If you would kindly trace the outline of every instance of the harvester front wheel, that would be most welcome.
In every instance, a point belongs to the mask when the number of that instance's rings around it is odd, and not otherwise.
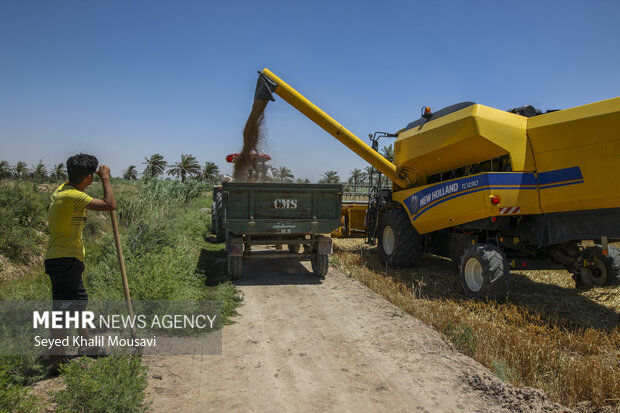
[[[603,255],[603,249],[601,245],[594,245],[596,246],[587,248],[585,252],[586,260],[591,261],[594,265],[585,266],[580,269],[580,277],[583,284],[590,287],[596,287],[606,285],[612,285],[620,283],[620,250],[613,246],[608,246],[608,255]]]
[[[243,258],[242,256],[228,256],[228,274],[232,280],[236,280],[241,278]]]
[[[319,277],[323,277],[327,274],[329,267],[329,254],[317,254],[311,258],[311,266],[314,274]]]
[[[223,197],[221,192],[218,192],[215,197],[214,203],[214,207],[212,213],[214,216],[214,223],[213,232],[215,236],[217,242],[223,242],[225,239],[224,214],[223,205]]]
[[[510,275],[510,266],[504,253],[497,247],[487,244],[475,244],[466,249],[461,258],[459,267],[461,284],[467,296],[471,298],[480,299],[504,299],[507,295],[509,291]]]
[[[384,212],[380,218],[379,227],[379,250],[381,263],[393,267],[406,267],[413,266],[416,262],[421,253],[421,236],[412,225],[406,212],[401,208],[393,208]]]

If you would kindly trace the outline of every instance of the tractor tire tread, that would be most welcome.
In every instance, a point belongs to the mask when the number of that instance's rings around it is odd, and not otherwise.
[[[385,212],[380,219],[379,227],[379,248],[381,263],[395,268],[411,267],[417,262],[422,250],[422,243],[421,236],[412,225],[407,214],[401,207],[389,209]],[[392,254],[388,255],[383,249],[383,231],[388,224],[392,226],[396,242]]]
[[[488,244],[475,244],[466,249],[460,260],[459,267],[459,276],[463,290],[469,298],[502,300],[506,298],[509,292],[510,284],[510,267],[505,254],[502,250],[495,246]],[[472,258],[476,258],[482,266],[483,272],[483,283],[479,291],[473,291],[468,288],[464,273],[466,262]]]

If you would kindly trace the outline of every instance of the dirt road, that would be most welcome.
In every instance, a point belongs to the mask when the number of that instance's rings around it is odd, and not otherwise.
[[[155,412],[326,412],[379,412],[449,412],[566,411],[563,407],[550,405],[540,391],[510,388],[493,377],[479,364],[457,351],[434,330],[390,304],[361,284],[339,272],[331,270],[323,281],[308,272],[307,265],[292,261],[250,263],[245,266],[243,279],[237,284],[244,294],[244,303],[234,324],[223,329],[223,355],[216,356],[145,357],[150,368],[148,394]]]

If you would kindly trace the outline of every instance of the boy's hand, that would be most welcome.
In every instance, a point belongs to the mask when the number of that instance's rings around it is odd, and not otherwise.
[[[105,165],[101,165],[97,171],[97,175],[103,180],[104,179],[109,179],[110,177],[110,169],[109,167]]]

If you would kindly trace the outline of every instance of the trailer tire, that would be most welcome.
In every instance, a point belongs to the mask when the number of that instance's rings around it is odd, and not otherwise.
[[[288,244],[288,248],[289,252],[294,253],[299,253],[300,249],[300,244]]]
[[[216,193],[215,197],[213,213],[214,215],[214,225],[213,232],[215,236],[217,242],[223,242],[225,239],[224,214],[223,203],[223,197],[221,191]]]
[[[384,212],[380,218],[379,223],[378,242],[380,258],[382,264],[392,267],[409,267],[414,265],[421,254],[422,246],[421,236],[412,225],[406,212],[401,208],[392,208]]]
[[[486,244],[475,244],[466,249],[460,260],[459,271],[459,276],[462,287],[468,297],[478,299],[493,299],[504,300],[508,294],[510,283],[510,267],[505,254],[498,248],[492,245]]]
[[[583,285],[590,287],[597,287],[605,285],[614,285],[620,283],[620,250],[613,246],[608,246],[608,255],[603,255],[603,250],[601,245],[596,245],[593,247],[588,247],[585,252],[586,259],[593,259],[595,268],[585,267],[580,268],[580,278]]]
[[[311,266],[314,274],[319,277],[325,277],[328,271],[329,267],[329,254],[317,254],[311,258]]]
[[[237,280],[241,278],[243,263],[243,256],[228,256],[228,274],[232,280]]]

